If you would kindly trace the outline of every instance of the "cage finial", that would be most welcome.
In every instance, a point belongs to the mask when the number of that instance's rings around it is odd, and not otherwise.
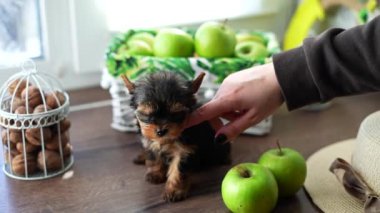
[[[36,66],[35,62],[31,59],[26,59],[25,61],[21,62],[21,67],[22,71],[34,73],[37,72]]]

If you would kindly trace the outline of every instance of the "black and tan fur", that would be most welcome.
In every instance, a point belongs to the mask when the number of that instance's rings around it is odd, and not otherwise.
[[[199,88],[204,77],[204,73],[200,74],[194,81],[187,81],[178,74],[171,72],[162,72],[164,71],[146,75],[134,83],[130,82],[126,76],[122,76],[126,86],[131,94],[131,106],[135,111],[136,116],[141,132],[143,136],[142,141],[144,151],[138,155],[134,162],[138,164],[145,164],[147,168],[146,176],[146,180],[151,183],[157,184],[166,182],[163,198],[170,202],[182,200],[187,196],[189,188],[188,171],[206,166],[228,163],[230,158],[230,143],[220,144],[214,143],[214,136],[215,132],[208,122],[204,122],[198,125],[184,129],[187,117],[197,106],[195,95]]]

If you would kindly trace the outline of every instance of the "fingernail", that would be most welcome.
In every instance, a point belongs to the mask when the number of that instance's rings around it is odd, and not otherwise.
[[[221,144],[227,141],[227,136],[224,134],[219,134],[214,140],[215,143]]]

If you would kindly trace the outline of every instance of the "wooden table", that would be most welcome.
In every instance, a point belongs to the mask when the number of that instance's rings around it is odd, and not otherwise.
[[[130,133],[121,133],[110,128],[111,118],[111,106],[80,111],[69,113],[72,124],[70,135],[74,150],[75,161],[73,166],[74,176],[66,181],[59,177],[41,181],[21,181],[8,178],[4,174],[0,174],[0,212],[147,212],[227,212],[221,198],[220,189],[222,178],[231,166],[217,167],[193,176],[193,185],[188,199],[181,202],[169,204],[164,202],[160,196],[164,185],[152,185],[144,181],[145,167],[132,164],[132,159],[140,148],[138,135]],[[301,152],[306,158],[320,148],[340,140],[355,137],[361,121],[369,114],[380,109],[380,93],[336,99],[329,109],[319,112],[308,112],[299,110],[290,113],[283,107],[275,113],[273,130],[269,135],[259,137],[243,135],[239,137],[233,145],[233,165],[243,162],[255,162],[260,154],[269,148],[274,146],[275,140],[279,138],[283,146],[293,147]],[[319,212],[307,196],[301,189],[294,197],[279,200],[275,212]],[[71,102],[74,105],[91,101],[109,99],[108,93],[98,88],[70,92]]]

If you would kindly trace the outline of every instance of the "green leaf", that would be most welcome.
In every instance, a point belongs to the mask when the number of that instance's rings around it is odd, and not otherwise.
[[[209,71],[218,77],[216,81],[216,83],[220,83],[229,75],[234,72],[242,70],[250,67],[254,65],[255,62],[250,60],[234,58],[232,59],[216,59],[210,62],[211,64],[211,68]]]
[[[109,59],[106,62],[106,66],[108,71],[111,75],[116,77],[117,75],[116,71],[115,73],[116,69],[116,64],[115,60]]]
[[[197,66],[198,66],[205,70],[210,70],[211,67],[208,65],[204,63],[200,60],[197,60],[196,62]]]

